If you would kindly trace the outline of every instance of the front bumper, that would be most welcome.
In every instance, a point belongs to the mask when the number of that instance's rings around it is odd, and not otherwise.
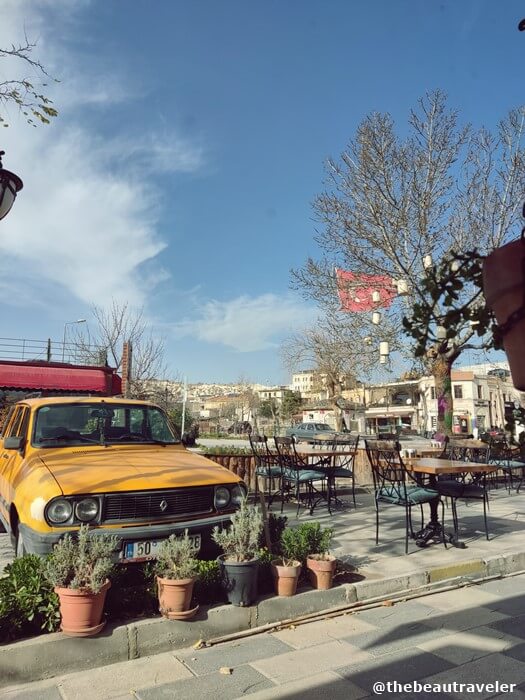
[[[119,537],[121,545],[114,555],[116,560],[124,542],[162,539],[167,538],[172,534],[183,535],[186,529],[190,535],[200,533],[202,542],[199,558],[214,558],[220,551],[211,538],[212,531],[215,526],[227,526],[231,521],[232,512],[206,518],[184,522],[132,526],[119,528],[111,528],[97,527],[92,530],[94,536],[105,534],[110,534]],[[54,531],[49,533],[40,533],[21,523],[19,527],[27,552],[43,556],[51,553],[54,546],[66,533],[75,534],[79,529]]]

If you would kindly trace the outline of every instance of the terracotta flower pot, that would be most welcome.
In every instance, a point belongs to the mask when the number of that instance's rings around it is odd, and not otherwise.
[[[525,282],[522,268],[525,255],[525,245],[521,240],[517,240],[501,247],[492,252],[485,260],[483,266],[483,289],[487,304],[493,310],[499,325],[504,324],[512,313],[522,307],[524,296],[524,288]],[[525,390],[525,364],[523,360],[523,350],[525,346],[525,318],[513,325],[503,338],[503,343],[510,367],[514,386],[521,391]]]
[[[311,585],[315,588],[321,590],[326,590],[331,588],[336,566],[336,559],[334,555],[320,554],[310,554],[307,559],[307,564],[308,575]]]
[[[61,630],[68,636],[81,637],[94,636],[104,627],[105,623],[102,619],[106,594],[111,585],[109,579],[102,587],[99,592],[95,594],[77,589],[55,587],[55,592],[59,596],[61,617]]]
[[[278,596],[285,596],[287,597],[295,595],[299,576],[301,571],[301,565],[299,561],[293,561],[292,565],[285,565],[281,559],[276,559],[271,562],[272,573],[274,580],[275,591]]]
[[[173,579],[157,577],[157,584],[159,603],[159,610],[164,617],[172,620],[189,619],[195,615],[199,607],[190,608],[194,585],[196,577],[181,579]]]

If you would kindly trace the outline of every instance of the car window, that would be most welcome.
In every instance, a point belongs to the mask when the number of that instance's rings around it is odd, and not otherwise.
[[[331,430],[330,426],[327,424],[322,424],[320,423],[315,426],[317,430],[321,430],[322,431],[327,430]]]
[[[310,424],[307,424],[307,428],[309,431],[313,431],[314,429],[314,425]]]
[[[81,403],[77,404],[55,404],[42,407],[37,411],[33,436],[33,444],[40,446],[48,446],[59,447],[74,444],[83,444],[87,443],[100,444],[149,443],[157,441],[169,443],[173,443],[177,441],[169,426],[166,416],[160,409],[147,405]]]
[[[5,437],[26,437],[27,427],[29,417],[29,411],[28,407],[19,406],[15,407],[13,415],[5,433]]]

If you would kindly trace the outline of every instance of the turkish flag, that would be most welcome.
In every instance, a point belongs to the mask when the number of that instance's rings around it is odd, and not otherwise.
[[[363,273],[355,273],[337,268],[335,270],[339,297],[342,311],[354,312],[369,311],[381,308],[389,308],[398,291],[393,284],[392,278],[384,275],[371,275]],[[374,302],[373,295],[374,291],[379,294],[379,300]]]

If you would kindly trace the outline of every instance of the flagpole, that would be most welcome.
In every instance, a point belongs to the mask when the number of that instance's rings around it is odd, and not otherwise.
[[[185,376],[184,380],[183,397],[182,408],[181,431],[181,437],[184,435],[185,429],[186,404],[187,400],[187,381]]]

